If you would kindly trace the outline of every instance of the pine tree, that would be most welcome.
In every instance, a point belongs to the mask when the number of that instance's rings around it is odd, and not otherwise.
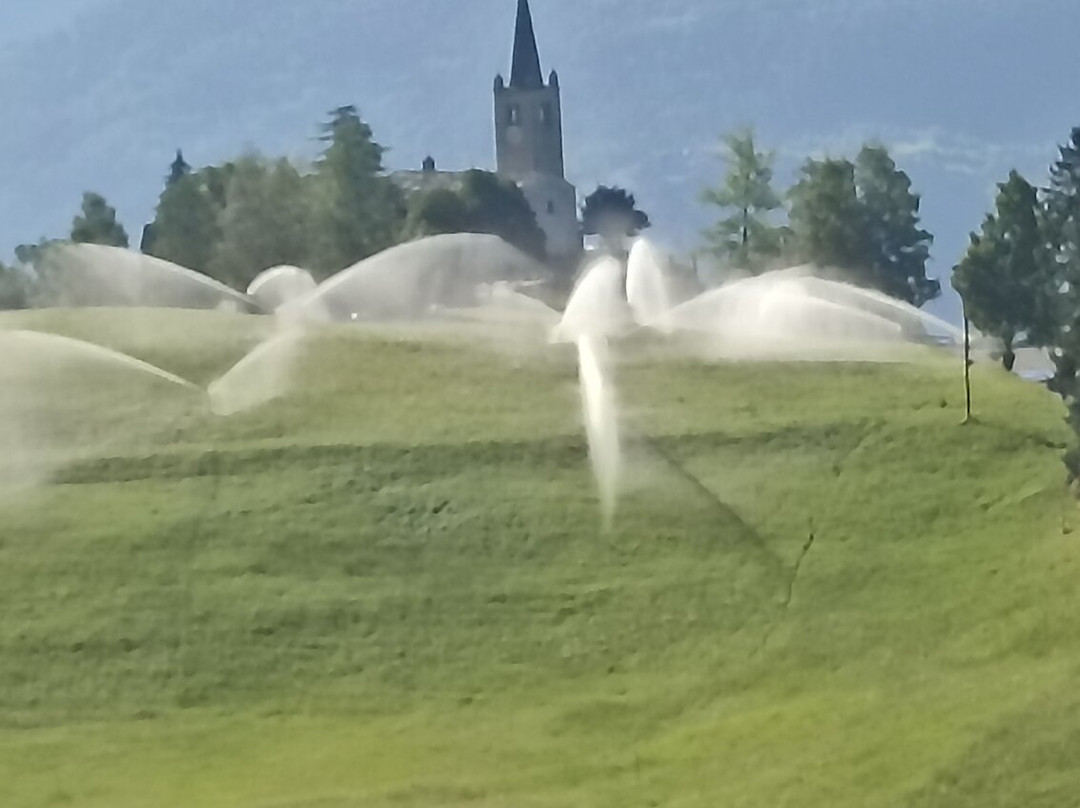
[[[198,174],[191,174],[165,187],[157,207],[155,219],[150,227],[151,235],[143,249],[148,253],[187,268],[202,272],[208,269],[220,237],[218,222],[219,209],[215,204],[203,178]]]
[[[909,177],[897,168],[883,146],[867,146],[860,153],[855,163],[844,159],[809,160],[803,168],[800,179],[791,191],[791,251],[796,259],[841,271],[846,279],[862,286],[875,289],[920,307],[940,294],[940,282],[926,277],[925,268],[933,236],[919,227],[920,196],[912,192]]]
[[[115,209],[108,204],[104,197],[96,193],[88,192],[83,195],[81,213],[74,218],[71,231],[72,242],[99,244],[126,248],[129,244],[128,236],[123,227],[117,221]]]
[[[1036,189],[1014,170],[1005,183],[1000,184],[994,212],[987,216],[979,234],[972,234],[969,250],[953,273],[952,284],[964,300],[966,311],[972,323],[983,332],[999,338],[1003,344],[1002,363],[1007,370],[1012,370],[1015,359],[1015,344],[1018,336],[1039,331],[1040,299],[1045,281],[1041,257],[1043,240],[1037,215],[1038,203]]]
[[[1060,156],[1051,169],[1049,186],[1044,195],[1045,214],[1054,262],[1070,277],[1080,277],[1080,126],[1072,130],[1069,142],[1060,147]]]
[[[1043,329],[1039,342],[1050,348],[1055,367],[1055,375],[1049,386],[1063,397],[1070,411],[1070,424],[1080,433],[1080,291],[1080,126],[1072,130],[1069,140],[1059,148],[1059,158],[1051,168],[1049,185],[1043,195],[1042,213],[1047,252],[1046,277],[1044,298],[1049,326]],[[1080,458],[1074,454],[1070,458],[1070,471],[1074,478],[1080,477]]]
[[[373,139],[372,130],[359,116],[355,106],[345,106],[332,111],[330,119],[324,126],[321,140],[327,145],[316,163],[316,171],[311,180],[311,205],[313,241],[310,265],[324,273],[332,273],[393,245],[401,232],[406,212],[403,192],[384,174],[382,159],[386,150]]]
[[[782,207],[782,201],[771,185],[773,177],[773,153],[757,151],[752,130],[723,137],[727,174],[719,188],[704,190],[702,197],[704,202],[730,214],[717,222],[704,233],[708,250],[723,264],[757,273],[774,264],[780,255],[782,229],[771,224],[770,215]]]
[[[869,256],[863,212],[855,184],[854,165],[848,160],[836,159],[808,160],[801,170],[801,176],[789,193],[791,201],[790,219],[792,234],[799,259],[826,268],[832,268],[856,272],[867,265]]]
[[[884,146],[868,145],[861,150],[855,162],[855,181],[864,216],[865,238],[871,276],[867,284],[890,295],[920,307],[940,295],[940,282],[926,278],[926,267],[933,238],[931,234],[919,227],[920,196],[911,191],[911,181],[906,173],[898,169]]]

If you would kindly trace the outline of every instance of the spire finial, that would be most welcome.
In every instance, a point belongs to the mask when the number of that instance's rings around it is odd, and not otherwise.
[[[518,0],[517,15],[510,86],[525,89],[538,89],[544,86],[538,51],[531,13],[528,0]]]

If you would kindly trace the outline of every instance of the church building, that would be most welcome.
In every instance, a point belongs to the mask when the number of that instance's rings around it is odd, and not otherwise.
[[[561,98],[558,74],[553,70],[545,83],[528,0],[518,0],[511,69],[509,83],[501,74],[494,79],[496,173],[520,186],[546,236],[547,253],[554,264],[570,265],[576,261],[582,249],[575,188],[565,179]],[[436,171],[434,161],[428,157],[421,171],[395,172],[395,180],[410,190],[454,186],[460,174]]]
[[[516,182],[522,190],[546,235],[549,255],[556,259],[576,256],[581,250],[581,238],[578,223],[576,189],[565,179],[561,100],[558,74],[552,70],[545,85],[528,0],[519,0],[509,85],[500,74],[494,83],[496,159],[497,173]]]

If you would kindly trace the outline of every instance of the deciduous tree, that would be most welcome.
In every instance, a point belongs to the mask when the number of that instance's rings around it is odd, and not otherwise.
[[[497,235],[524,252],[540,260],[544,258],[546,237],[523,193],[517,185],[490,172],[479,170],[466,171],[457,189],[441,188],[416,194],[409,204],[409,212],[405,230],[407,237],[461,232],[482,233]]]
[[[25,271],[18,268],[8,267],[0,262],[0,310],[25,309],[29,303],[30,294],[31,278]]]
[[[408,202],[408,210],[404,233],[406,238],[410,239],[441,234],[468,232],[471,225],[468,209],[460,194],[449,188],[437,188],[414,193]]]
[[[71,231],[72,242],[107,245],[127,248],[129,244],[128,236],[122,225],[117,221],[115,209],[109,205],[104,197],[97,193],[87,192],[83,197],[80,213],[73,220]]]
[[[230,174],[225,195],[225,203],[219,215],[220,236],[208,268],[211,276],[240,290],[244,290],[262,270],[282,264],[303,264],[309,252],[304,179],[286,158],[270,162],[256,156],[247,156],[236,162]]]
[[[623,188],[605,186],[601,185],[585,198],[582,208],[582,230],[587,235],[599,235],[609,252],[618,255],[624,255],[626,239],[635,236],[652,225],[648,215],[637,207],[635,196]]]

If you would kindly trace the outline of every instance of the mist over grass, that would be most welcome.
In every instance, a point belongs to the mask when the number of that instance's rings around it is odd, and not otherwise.
[[[989,367],[975,368],[978,423],[960,428],[963,390],[955,364],[932,353],[913,364],[702,364],[644,336],[625,344],[616,367],[627,462],[624,494],[610,531],[603,531],[588,460],[572,347],[512,355],[481,341],[327,326],[302,344],[295,383],[281,399],[225,419],[204,411],[179,413],[132,447],[121,442],[59,469],[50,482],[0,505],[0,799],[3,805],[167,806],[754,805],[998,806],[1067,803],[1080,787],[1073,675],[1080,660],[1075,506],[1063,490],[1060,455],[1068,434],[1053,396]],[[206,386],[267,337],[265,319],[213,313],[87,311],[4,314],[0,328],[34,326],[107,345]],[[108,412],[99,377],[78,373],[57,390],[93,417]]]

